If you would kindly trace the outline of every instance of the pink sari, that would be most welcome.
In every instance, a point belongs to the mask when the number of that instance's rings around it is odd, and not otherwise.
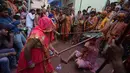
[[[24,48],[22,51],[20,55],[19,62],[18,61],[18,66],[17,73],[52,73],[54,71],[53,67],[50,62],[46,62],[45,60],[43,64],[43,62],[39,64],[36,63],[38,63],[44,60],[42,59],[45,59],[45,53],[39,49],[37,48],[33,48],[32,50],[31,48],[31,53],[32,61],[36,64],[37,64],[34,68],[30,69],[26,69],[22,71],[19,70],[29,67],[28,66],[28,64],[24,56]],[[48,49],[49,47],[49,43],[50,45],[51,41],[53,41],[54,37],[53,38],[53,34],[51,31],[49,35],[44,34],[44,32],[45,32],[47,28],[53,27],[53,25],[51,19],[50,19],[47,17],[42,17],[39,21],[38,27],[37,25],[32,31],[28,39],[32,38],[36,38],[40,40],[42,44],[43,45],[44,45],[43,51],[44,50],[50,50]]]

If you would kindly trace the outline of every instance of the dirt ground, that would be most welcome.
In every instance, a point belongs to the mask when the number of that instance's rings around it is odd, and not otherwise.
[[[76,59],[72,59],[68,64],[63,63],[60,58],[61,57],[66,60],[72,53],[73,52],[76,50],[82,51],[80,50],[82,50],[82,46],[84,45],[80,45],[76,47],[71,49],[71,50],[65,52],[60,55],[60,57],[55,57],[51,59],[53,65],[56,72],[59,73],[93,73],[88,70],[80,69],[77,68],[77,67],[74,60]],[[62,41],[58,41],[53,44],[53,45],[55,49],[59,52],[64,49],[73,45],[70,44],[70,42],[63,43]],[[111,67],[112,66],[109,65],[105,66],[105,68],[99,73],[113,73],[110,71],[112,71]],[[97,62],[99,65],[99,66],[103,63],[104,59],[102,58],[98,58]],[[56,69],[56,68],[60,63],[61,65],[61,69]],[[11,73],[16,73],[16,69],[15,69],[11,71],[13,72]]]
[[[67,64],[63,63],[59,57],[54,57],[56,58],[52,58],[51,60],[54,67],[56,69],[56,68],[60,63],[62,68],[61,70],[56,70],[58,73],[92,73],[88,70],[78,69],[75,63],[75,60],[73,59]],[[55,44],[54,45],[55,49],[58,51],[60,51],[70,46],[73,46],[69,43],[71,42],[64,43],[61,41],[59,41]],[[82,50],[82,46],[84,45],[80,45],[76,47],[71,49],[72,50],[67,51],[60,55],[62,58],[66,60],[72,53],[73,52],[76,50],[82,51],[80,50]],[[106,65],[105,68],[99,73],[111,73],[112,70],[110,65]],[[103,63],[104,59],[102,58],[98,58],[97,62],[99,66]]]

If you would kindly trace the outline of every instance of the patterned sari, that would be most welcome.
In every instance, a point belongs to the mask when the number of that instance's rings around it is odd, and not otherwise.
[[[83,27],[85,27],[85,29],[89,30],[87,31],[94,30],[96,28],[98,20],[97,16],[93,16],[95,17],[89,17],[87,23],[87,25]]]
[[[104,28],[105,24],[110,20],[106,17],[101,21],[101,24],[99,24],[98,28],[100,31],[100,29]]]
[[[34,68],[30,69],[26,69],[22,71],[19,70],[29,67],[28,66],[28,64],[24,56],[24,50],[25,48],[23,49],[20,55],[20,56],[18,64],[18,67],[17,71],[18,69],[17,73],[53,73],[54,70],[52,65],[51,64],[48,60],[46,61],[44,61],[43,60],[49,57],[46,57],[46,55],[50,56],[48,55],[49,53],[49,44],[50,44],[52,40],[54,40],[53,34],[52,32],[48,32],[48,35],[45,34],[46,30],[49,28],[53,28],[53,25],[51,19],[50,19],[47,17],[42,17],[39,21],[39,23],[32,31],[27,41],[28,44],[28,40],[34,38],[39,39],[39,42],[42,44],[43,48],[32,48],[31,51],[31,56],[32,60],[36,65]],[[41,60],[42,61],[43,61],[42,63]],[[41,63],[39,63],[40,61]]]

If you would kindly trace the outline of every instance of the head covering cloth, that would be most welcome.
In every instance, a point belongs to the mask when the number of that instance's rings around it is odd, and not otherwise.
[[[52,20],[50,18],[46,17],[44,17],[40,18],[40,19],[37,26],[34,28],[30,34],[29,38],[35,38],[39,39],[42,44],[43,45],[44,45],[48,46],[50,42],[51,42],[55,39],[54,38],[53,34],[54,36],[53,32],[49,32],[48,31],[49,35],[46,35],[45,32],[46,30],[54,27],[53,24]]]

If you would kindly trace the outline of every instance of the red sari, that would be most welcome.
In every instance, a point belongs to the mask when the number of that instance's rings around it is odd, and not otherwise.
[[[48,62],[44,61],[45,62],[40,63],[39,62],[43,61],[45,59],[45,52],[41,51],[41,49],[46,50],[47,51],[49,47],[50,42],[54,39],[53,34],[54,33],[50,33],[50,34],[49,36],[45,34],[44,35],[44,30],[45,32],[47,28],[53,27],[53,25],[51,19],[50,19],[47,17],[42,17],[39,21],[38,27],[37,25],[32,31],[28,39],[33,38],[35,38],[39,39],[42,44],[43,46],[44,44],[44,48],[40,48],[40,49],[36,48],[32,48],[31,50],[31,54],[32,62],[33,62],[37,65],[33,68],[31,69],[26,69],[22,71],[19,70],[21,70],[28,67],[28,64],[24,56],[24,48],[22,51],[20,55],[19,62],[18,61],[18,66],[17,73],[52,73],[54,71],[53,67],[50,62]],[[39,64],[37,64],[38,62]]]

